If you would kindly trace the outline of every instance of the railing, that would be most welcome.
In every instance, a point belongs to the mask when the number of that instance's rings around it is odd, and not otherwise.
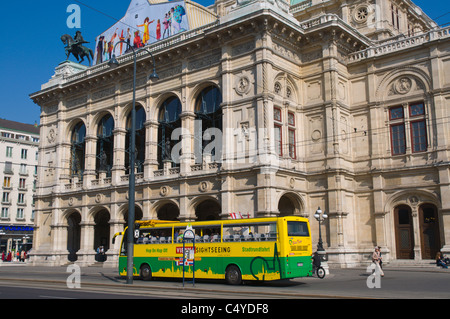
[[[365,59],[384,55],[405,50],[438,40],[448,38],[450,37],[450,27],[441,29],[433,30],[423,34],[398,40],[393,42],[389,42],[382,44],[360,51],[350,54],[348,59],[349,63],[357,62]]]

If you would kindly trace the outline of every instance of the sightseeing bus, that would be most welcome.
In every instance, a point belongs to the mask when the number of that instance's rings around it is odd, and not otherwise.
[[[294,216],[286,217],[260,218],[225,220],[217,220],[187,223],[154,220],[148,221],[136,221],[134,237],[133,276],[138,276],[145,281],[157,277],[176,277],[216,279],[225,279],[227,283],[236,285],[246,280],[256,280],[265,281],[312,276],[312,265],[311,260],[312,246],[308,219]],[[122,232],[115,234],[114,238],[122,234],[122,239],[119,260],[119,273],[123,276],[127,276],[127,228]],[[191,240],[187,240],[187,228],[191,230]],[[186,238],[182,238],[186,231]]]

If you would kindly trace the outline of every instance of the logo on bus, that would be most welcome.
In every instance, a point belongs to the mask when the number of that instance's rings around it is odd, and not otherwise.
[[[289,241],[289,245],[297,245],[302,243],[302,240],[296,240],[290,239]]]

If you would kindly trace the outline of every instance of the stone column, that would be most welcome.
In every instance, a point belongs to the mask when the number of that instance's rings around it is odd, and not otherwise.
[[[96,179],[96,156],[97,138],[96,136],[86,135],[85,140],[85,159],[84,178],[84,186],[88,188],[92,187],[91,186],[92,180]]]
[[[82,221],[80,224],[81,228],[81,232],[80,239],[81,237],[80,245],[80,249],[77,254],[78,257],[77,264],[80,264],[80,266],[86,266],[95,262],[95,258],[96,252],[93,246],[94,244],[94,231],[95,223],[92,221]]]
[[[154,178],[154,171],[158,169],[158,161],[157,157],[158,151],[158,122],[155,120],[150,120],[145,123],[146,131],[146,140],[144,168],[144,179],[148,180]]]
[[[126,146],[126,136],[127,130],[123,128],[115,128],[113,132],[114,136],[114,144],[112,172],[111,181],[113,185],[117,185],[120,181],[120,177],[124,175],[126,170],[125,166]]]
[[[181,143],[181,148],[182,152],[180,158],[180,173],[182,176],[188,174],[191,170],[191,166],[193,163],[193,149],[194,131],[195,113],[186,111],[180,115],[182,131],[178,143]]]

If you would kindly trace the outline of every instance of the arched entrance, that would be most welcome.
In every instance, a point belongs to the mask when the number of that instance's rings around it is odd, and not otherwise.
[[[301,205],[297,195],[290,193],[285,193],[280,199],[278,205],[279,217],[297,215],[299,214],[301,209]]]
[[[439,221],[438,214],[436,206],[429,204],[424,204],[419,207],[419,219],[421,239],[421,243],[422,259],[434,259],[437,253],[441,247],[440,240],[439,225]]]
[[[157,218],[160,220],[165,220],[178,221],[178,218],[180,213],[179,209],[177,205],[173,203],[167,203],[158,209],[157,214]]]
[[[80,248],[81,232],[81,228],[80,224],[81,220],[81,215],[77,212],[72,212],[67,218],[68,227],[67,234],[67,249],[69,253],[68,258],[69,262],[73,262],[77,260],[77,253]]]
[[[110,235],[110,224],[109,226],[110,214],[105,208],[97,213],[94,218],[95,225],[94,228],[94,246],[93,248],[97,251],[98,248],[101,248],[104,253],[109,249]],[[105,261],[105,256],[107,256],[103,254],[99,254],[101,255],[97,255],[97,261],[101,261],[101,262]]]
[[[218,220],[220,219],[221,209],[221,207],[219,203],[213,200],[209,199],[202,202],[196,206],[195,210],[195,214],[197,218],[197,221]]]
[[[140,207],[139,206],[135,206],[135,221],[138,220],[142,220],[143,216],[143,213]],[[128,207],[124,213],[124,222],[125,220],[124,228],[128,227]]]
[[[413,225],[412,212],[410,207],[406,205],[399,205],[394,210],[395,227],[396,245],[397,259],[414,259],[414,240]]]
[[[290,198],[284,195],[284,196],[281,197],[278,205],[279,217],[288,216],[294,215],[295,209],[295,207],[293,203]]]

